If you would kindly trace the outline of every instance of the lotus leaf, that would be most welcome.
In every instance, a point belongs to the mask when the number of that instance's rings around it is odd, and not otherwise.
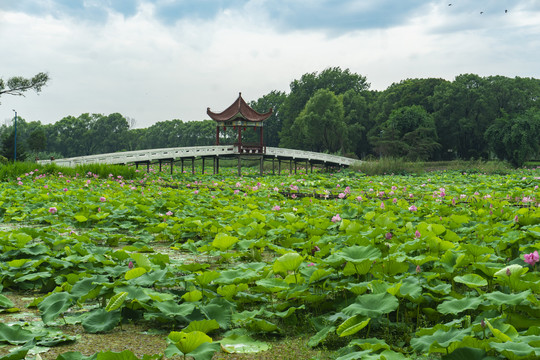
[[[482,277],[480,275],[474,274],[466,274],[466,275],[454,277],[454,281],[460,283],[462,283],[471,288],[476,288],[486,286],[488,285],[487,280],[486,280]]]
[[[55,320],[61,314],[71,307],[73,300],[70,294],[63,292],[54,293],[45,298],[40,304],[39,302],[38,309],[40,310],[42,319],[45,324],[48,324]]]
[[[295,252],[291,252],[285,254],[278,258],[274,261],[273,268],[274,272],[279,273],[286,273],[289,271],[293,271],[297,270],[300,265],[301,265],[303,261],[303,257],[299,254]]]
[[[336,333],[341,337],[352,335],[356,333],[362,329],[367,326],[371,319],[370,318],[366,318],[360,315],[356,315],[351,317],[346,320],[336,329]]]
[[[184,331],[178,332],[174,331],[169,334],[168,337],[179,350],[184,354],[189,354],[195,350],[204,343],[211,343],[212,339],[203,332],[199,331],[183,332]]]
[[[120,322],[121,318],[121,314],[118,310],[109,312],[102,308],[100,308],[90,312],[84,319],[82,322],[82,325],[86,332],[91,333],[107,332],[113,329]]]
[[[443,314],[457,314],[466,310],[475,309],[485,300],[479,297],[465,297],[461,299],[454,299],[448,300],[438,305],[437,308],[438,311]]]
[[[270,346],[265,342],[257,341],[246,335],[237,335],[233,334],[220,340],[221,348],[225,353],[256,353],[269,350]]]
[[[26,343],[35,338],[36,335],[29,331],[22,328],[21,326],[17,325],[10,326],[2,323],[0,323],[0,342],[8,342],[6,343],[17,345]]]
[[[359,315],[371,318],[375,318],[383,314],[385,314],[397,309],[399,303],[396,297],[387,293],[380,293],[378,294],[368,294],[360,295],[357,297],[355,302],[342,310],[343,313],[350,316]]]

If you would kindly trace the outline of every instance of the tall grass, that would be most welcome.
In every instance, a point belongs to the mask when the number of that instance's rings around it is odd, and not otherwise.
[[[137,172],[135,168],[121,165],[94,164],[80,165],[74,168],[59,166],[54,163],[43,165],[37,164],[34,162],[17,162],[0,165],[0,181],[6,181],[13,180],[23,175],[31,173],[57,175],[61,173],[66,176],[76,176],[90,173],[95,174],[102,178],[106,178],[111,174],[116,177],[121,176],[125,179],[133,179],[142,177],[145,172]]]
[[[378,160],[363,161],[358,165],[352,167],[353,170],[358,170],[368,175],[383,175],[387,174],[404,175],[410,175],[423,173],[433,171],[456,171],[464,173],[508,174],[512,169],[510,164],[506,162],[496,161],[481,161],[483,160],[469,161],[459,160],[435,162],[415,162],[407,161],[401,158],[383,158]]]

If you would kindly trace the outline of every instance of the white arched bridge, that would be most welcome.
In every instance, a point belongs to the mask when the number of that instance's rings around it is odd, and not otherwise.
[[[40,164],[54,163],[61,166],[72,167],[79,165],[100,163],[105,164],[125,164],[146,165],[148,170],[151,164],[159,163],[160,172],[163,163],[170,164],[172,174],[174,164],[179,162],[184,172],[184,164],[186,160],[191,162],[192,172],[195,172],[195,160],[202,159],[203,173],[206,160],[213,159],[213,173],[219,173],[219,159],[238,158],[238,171],[241,175],[241,165],[242,159],[259,160],[262,175],[264,161],[272,161],[272,172],[275,173],[275,165],[277,161],[278,171],[280,175],[283,162],[288,163],[291,171],[295,171],[298,164],[304,164],[312,170],[314,165],[329,167],[347,167],[360,161],[350,158],[322,153],[290,149],[270,147],[251,150],[247,147],[239,147],[235,145],[217,145],[215,146],[203,146],[168,148],[131,151],[48,160],[38,160]]]

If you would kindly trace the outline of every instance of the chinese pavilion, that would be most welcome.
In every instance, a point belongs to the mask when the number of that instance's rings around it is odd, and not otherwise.
[[[216,113],[207,108],[207,114],[217,123],[216,130],[216,145],[219,145],[220,131],[220,127],[225,131],[227,127],[231,127],[238,132],[237,142],[233,144],[239,154],[265,154],[265,147],[263,141],[263,122],[270,117],[273,111],[272,108],[266,113],[259,113],[250,107],[243,99],[240,92],[237,100],[221,113]],[[243,143],[242,138],[242,131],[246,131],[249,127],[255,131],[259,131],[259,136],[260,140],[259,144],[251,144]]]

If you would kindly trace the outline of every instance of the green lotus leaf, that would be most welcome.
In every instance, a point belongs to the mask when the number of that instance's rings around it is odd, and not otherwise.
[[[199,290],[194,290],[189,292],[188,292],[183,295],[182,298],[183,299],[188,302],[195,302],[201,300],[203,296],[202,292]]]
[[[162,312],[166,316],[184,316],[184,317],[188,316],[192,313],[195,308],[195,305],[188,303],[184,303],[179,305],[177,302],[171,300],[169,301],[165,301],[153,304],[154,306]]]
[[[332,325],[328,325],[319,330],[318,332],[309,339],[307,345],[311,347],[315,347],[317,346],[327,338],[329,334],[334,332],[336,328],[336,327]]]
[[[289,271],[295,271],[301,265],[303,261],[303,257],[299,254],[295,252],[290,252],[281,256],[274,261],[273,268],[274,272],[279,273],[286,273]]]
[[[121,319],[121,311],[115,311],[109,312],[102,308],[91,311],[82,321],[82,325],[86,332],[91,333],[95,333],[106,332],[111,330],[117,325],[118,325]]]
[[[220,340],[221,348],[225,353],[251,353],[251,354],[269,350],[270,348],[267,342],[257,341],[246,335],[237,335],[233,334]]]
[[[254,331],[258,332],[261,331],[268,332],[272,332],[278,330],[278,326],[273,323],[269,321],[263,319],[253,318],[248,321],[247,326],[249,328]]]
[[[212,319],[216,320],[222,329],[228,329],[231,322],[233,305],[227,302],[217,303],[220,300],[216,299],[213,299],[213,302],[217,302],[216,303],[200,306],[201,311],[208,319]]]
[[[413,349],[419,352],[431,352],[432,349],[439,347],[444,348],[448,348],[452,343],[459,342],[467,335],[470,333],[470,329],[459,330],[454,328],[452,328],[447,331],[440,329],[436,331],[431,335],[426,335],[416,338],[411,339],[411,345]]]
[[[492,349],[494,349],[509,359],[525,358],[533,355],[533,353],[537,355],[538,348],[533,347],[526,343],[520,343],[509,341],[505,342],[490,342],[489,344]]]
[[[70,294],[63,292],[54,293],[45,298],[42,302],[39,303],[38,308],[40,310],[42,319],[45,324],[48,324],[54,320],[65,311],[70,308],[73,303],[73,300]]]
[[[224,233],[218,233],[215,237],[212,243],[212,246],[219,249],[219,250],[224,251],[228,249],[240,240],[236,237],[228,235]]]
[[[139,359],[132,351],[128,350],[125,350],[121,352],[104,351],[98,352],[96,355],[96,360],[139,360]]]
[[[189,354],[195,350],[204,343],[212,343],[212,339],[207,335],[203,332],[197,331],[187,332],[179,331],[181,332],[172,331],[168,337],[174,344],[184,355]]]
[[[337,357],[335,360],[348,360],[369,359],[369,354],[373,352],[370,350],[365,350],[363,351],[358,351]],[[375,355],[376,360],[377,359],[381,359],[379,355]]]
[[[382,349],[390,349],[390,346],[383,340],[375,338],[368,338],[366,339],[354,339],[349,342],[349,346],[355,346],[359,347],[363,350],[370,350],[374,352],[380,351]]]
[[[209,284],[214,280],[221,276],[220,275],[219,273],[215,271],[206,271],[199,275],[195,276],[195,279],[197,283],[203,286],[205,286]]]
[[[479,297],[465,297],[461,299],[453,299],[445,301],[437,306],[438,311],[443,314],[457,314],[463,311],[472,309],[476,309],[484,300]]]
[[[360,262],[347,262],[345,266],[342,271],[344,275],[363,275],[369,273],[373,266],[373,261],[368,259]]]
[[[65,352],[57,356],[56,360],[97,360],[97,357],[98,353],[88,356],[84,356],[82,353],[78,352]]]
[[[519,305],[523,302],[527,300],[527,297],[531,294],[531,290],[527,290],[519,293],[506,294],[499,291],[495,291],[490,293],[483,294],[484,299],[488,300],[492,304],[498,306],[504,305],[508,305],[512,306]]]
[[[491,358],[486,356],[486,352],[482,349],[466,347],[458,348],[451,353],[442,357],[445,360],[487,360],[491,359],[496,360],[496,358]]]
[[[25,359],[29,351],[35,347],[36,343],[35,339],[32,339],[32,340],[26,343],[22,346],[13,351],[6,355],[0,356],[0,360],[21,360]]]
[[[77,222],[84,222],[88,221],[88,218],[82,215],[75,215],[74,218]]]
[[[499,277],[509,277],[507,273],[510,273],[510,277],[518,277],[528,271],[528,267],[524,267],[518,264],[511,264],[496,272],[495,272],[494,276]]]
[[[382,255],[379,249],[370,245],[368,246],[353,246],[345,248],[341,252],[337,253],[337,256],[341,257],[343,260],[351,262],[355,264],[358,264],[366,260],[371,260],[371,261],[380,259]]]
[[[370,318],[366,318],[360,315],[356,315],[351,317],[346,320],[336,329],[336,333],[341,337],[352,335],[356,333],[362,329],[367,326],[371,319]]]
[[[10,299],[5,296],[1,294],[0,295],[0,308],[11,308],[15,305],[14,304]]]
[[[488,281],[481,276],[476,274],[465,274],[467,275],[459,276],[455,276],[454,279],[455,282],[462,283],[471,288],[474,288],[486,286],[488,285]]]
[[[191,321],[189,325],[181,331],[188,332],[195,331],[199,331],[204,333],[206,334],[211,331],[219,329],[220,327],[218,323],[215,319],[209,320],[204,319],[206,320],[192,321]]]
[[[131,280],[139,277],[148,272],[147,271],[145,268],[141,267],[138,267],[131,269],[126,272],[125,277],[126,280]]]
[[[117,294],[110,298],[105,309],[108,312],[116,310],[120,308],[123,304],[128,294],[127,292],[121,292]]]
[[[366,294],[358,296],[355,302],[342,310],[343,313],[350,316],[359,315],[371,318],[375,318],[383,314],[389,313],[397,308],[399,304],[398,299],[394,296],[385,292],[384,293],[372,294]]]
[[[17,325],[10,326],[2,323],[0,323],[0,342],[8,342],[6,343],[17,345],[26,343],[35,338],[36,335],[29,331],[22,328],[21,326]]]
[[[152,264],[149,259],[145,254],[139,253],[132,253],[131,256],[136,263],[138,267],[141,267],[148,271],[152,268]]]

